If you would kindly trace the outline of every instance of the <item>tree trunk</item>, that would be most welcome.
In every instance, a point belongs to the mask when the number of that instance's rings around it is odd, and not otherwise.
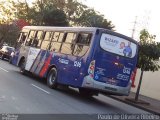
[[[135,97],[135,101],[138,101],[139,94],[142,81],[143,73],[145,71],[141,70],[141,73],[139,82],[138,86]]]

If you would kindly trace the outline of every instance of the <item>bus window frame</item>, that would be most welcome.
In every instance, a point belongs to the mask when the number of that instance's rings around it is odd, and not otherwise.
[[[81,34],[88,34],[89,35],[90,34],[91,35],[90,40],[88,45],[79,43],[77,43],[78,39],[77,40],[78,36],[77,36],[76,41],[74,48],[75,50],[75,46],[78,45],[88,46],[88,50],[81,56],[75,55],[73,54],[74,50],[73,49],[72,55],[78,57],[82,57],[86,55],[86,54],[89,50],[91,46],[91,42],[93,42],[95,37],[94,34],[95,33],[89,32],[78,32],[78,35]]]
[[[98,46],[99,44],[100,48],[101,49],[106,52],[110,54],[114,54],[114,55],[122,57],[126,59],[133,59],[137,56],[138,52],[137,54],[138,48],[138,44],[137,43],[123,37],[113,34],[105,32],[102,32],[100,35],[99,40],[98,44],[99,42]],[[107,51],[101,47],[100,42],[101,42],[101,37],[103,33],[107,34],[121,38],[126,40],[127,41],[128,41],[135,44],[136,46],[136,52],[134,57],[129,57],[123,56],[119,54],[114,53]]]
[[[48,51],[51,44],[51,39],[52,41],[51,37],[52,39],[53,33],[55,31],[43,31],[43,34],[41,44],[39,48],[43,50],[47,50]],[[48,44],[46,49],[42,49],[41,46],[42,48],[43,41],[49,41],[49,44]],[[47,32],[51,32],[51,35],[48,40],[45,40],[45,36]]]
[[[26,45],[28,44],[27,41],[32,39],[35,38],[36,33],[35,32],[37,32],[37,30],[34,30],[30,29],[26,39],[24,45],[29,47],[33,47],[31,46],[33,41],[33,39],[30,44],[31,45]],[[29,38],[30,36],[31,31],[35,31],[34,32],[34,37],[33,38]]]
[[[36,47],[31,45],[31,47],[40,48],[41,45],[43,40],[44,31],[42,30],[37,30],[35,34],[34,39],[33,41],[35,40],[38,40],[38,43]],[[37,36],[38,32],[42,32],[41,37],[39,39]],[[41,41],[40,46],[39,43],[40,39]],[[32,45],[33,43],[32,41]],[[38,47],[38,45],[39,45],[39,46]]]
[[[63,37],[63,38],[59,52],[66,55],[73,55],[73,53],[75,46],[77,40],[78,32],[70,31],[65,31],[65,33]],[[63,44],[69,44],[74,45],[73,47],[73,51],[72,49],[71,54],[68,54],[61,52]],[[71,42],[65,42],[67,37],[68,32],[69,33],[74,33],[76,36],[73,41],[74,42],[69,43]]]
[[[47,50],[52,52],[49,46],[50,46],[51,46],[52,42],[60,43],[61,44],[59,49],[58,51],[54,51],[54,52],[63,54],[67,55],[71,55],[77,57],[82,57],[87,53],[90,48],[91,43],[93,40],[94,34],[93,32],[79,31],[81,32],[75,31],[69,31],[63,30],[65,31],[61,30],[63,31],[60,30],[56,31],[48,30],[50,31],[42,30],[38,30],[30,29],[26,37],[26,39],[24,43],[25,46],[32,47],[33,47],[32,44],[29,46],[30,45],[26,45],[27,40],[31,38],[29,38],[31,31],[32,31],[36,32],[34,33],[34,37],[31,37],[35,39],[38,33],[38,31],[42,31],[44,33],[42,33],[40,46],[35,47],[38,48],[42,49],[41,46],[42,48],[43,41],[49,41],[49,43],[48,45],[50,45],[45,49],[42,50]],[[88,46],[88,50],[81,56],[77,55],[74,55],[74,51],[77,44],[78,45]],[[86,34],[91,35],[89,42],[89,44],[77,43],[78,41],[78,36],[81,34]],[[70,44],[74,45],[71,54],[68,54],[61,52],[62,47],[64,43],[69,44]],[[72,43],[66,42],[64,41],[66,41],[67,33],[72,33],[76,34],[76,36],[73,42]],[[47,32],[51,32],[51,36],[50,36],[49,40],[44,40],[46,33]],[[56,41],[53,40],[54,34],[55,33],[58,32],[59,34],[59,35]],[[63,33],[63,37],[61,41],[59,41],[59,38],[61,33]]]

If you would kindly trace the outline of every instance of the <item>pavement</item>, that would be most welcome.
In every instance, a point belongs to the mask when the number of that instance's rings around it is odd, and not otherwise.
[[[32,75],[33,74],[24,75],[20,74],[19,69],[19,68],[10,64],[9,65],[7,61],[4,61],[0,60],[0,113],[4,113],[25,114],[37,114],[38,116],[43,118],[37,118],[37,120],[41,120],[45,117],[39,116],[39,114],[79,114],[90,115],[95,115],[96,120],[98,120],[97,118],[97,114],[106,114],[111,115],[116,114],[120,115],[127,114],[150,114],[150,113],[146,111],[124,103],[113,99],[109,97],[99,94],[99,96],[95,96],[91,98],[85,98],[79,94],[77,89],[69,87],[69,88],[64,89],[60,88],[56,90],[52,89],[51,89],[47,86],[46,81],[45,79],[41,79]],[[26,116],[22,116],[18,117],[21,119]],[[8,120],[11,119],[17,119],[15,118],[7,118]],[[79,120],[84,120],[81,116]],[[36,120],[35,116],[33,116],[34,120]],[[77,120],[75,115],[74,120]],[[1,120],[1,114],[0,116],[0,120]],[[53,117],[52,120],[54,119]],[[88,119],[91,120],[93,119]],[[94,116],[93,117],[94,120]]]
[[[133,92],[131,92],[129,96],[116,96],[112,95],[108,96],[114,99],[122,102],[133,106],[149,112],[157,115],[160,115],[160,100],[158,100],[148,97],[141,95],[139,95],[138,102],[136,102],[134,101],[135,93]]]

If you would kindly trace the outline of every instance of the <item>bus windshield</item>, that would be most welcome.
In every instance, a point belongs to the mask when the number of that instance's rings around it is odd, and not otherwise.
[[[106,51],[117,54],[123,56],[130,58],[131,58],[135,57],[137,49],[137,45],[134,43],[128,40],[115,36],[105,33],[102,33],[100,40],[100,44],[101,48],[105,50]]]

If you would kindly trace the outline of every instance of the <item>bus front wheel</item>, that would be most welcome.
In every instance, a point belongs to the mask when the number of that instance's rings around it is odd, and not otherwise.
[[[58,85],[57,82],[57,72],[56,68],[52,68],[49,72],[47,78],[47,85],[51,88],[56,89]]]
[[[21,59],[19,66],[20,70],[20,71],[23,75],[26,71],[25,68],[25,59]]]

